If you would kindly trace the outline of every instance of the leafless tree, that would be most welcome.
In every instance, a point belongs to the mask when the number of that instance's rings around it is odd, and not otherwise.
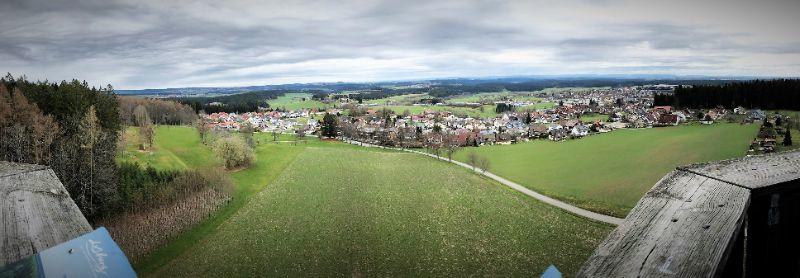
[[[141,126],[140,125],[139,129],[141,144],[141,148],[144,150],[150,148],[154,144],[154,140],[155,132],[152,124],[145,124]]]
[[[395,145],[399,146],[401,148],[405,148],[406,146],[406,139],[405,139],[407,132],[406,128],[402,127],[401,127],[397,129],[397,135],[395,139]]]
[[[173,101],[158,99],[153,99],[133,97],[119,96],[116,98],[119,105],[120,118],[124,124],[136,125],[136,108],[141,105],[146,108],[146,111],[150,119],[157,124],[180,125],[193,123],[198,116],[190,106]]]
[[[305,138],[306,134],[306,130],[307,130],[305,126],[302,126],[295,130],[295,146],[298,141],[302,141]]]
[[[201,118],[197,120],[196,124],[196,128],[200,136],[201,142],[203,144],[207,144],[207,138],[209,130],[209,126],[207,124],[205,119]]]
[[[485,157],[480,157],[478,161],[478,165],[481,170],[482,168],[482,172],[485,173],[489,170],[490,166],[490,161]]]
[[[425,146],[429,149],[430,149],[432,153],[438,157],[440,154],[441,149],[442,145],[442,135],[439,133],[435,132],[431,132],[425,136]]]
[[[467,157],[467,163],[473,167],[473,170],[476,170],[476,166],[477,167],[480,160],[480,158],[478,154],[473,151],[474,152],[470,152]]]
[[[84,177],[86,181],[82,183],[81,194],[78,198],[79,204],[81,207],[88,211],[93,212],[94,208],[91,204],[94,204],[93,198],[94,194],[95,161],[95,157],[94,153],[95,147],[103,133],[94,106],[90,106],[86,114],[79,124],[79,132],[78,137],[82,151],[84,164],[89,166],[88,167],[89,174]]]
[[[273,141],[277,141],[278,137],[279,137],[280,133],[277,132],[277,127],[276,127],[271,131],[271,135],[273,139]]]
[[[453,134],[447,134],[443,136],[443,144],[442,144],[445,150],[448,160],[452,161],[452,155],[460,149],[460,146],[457,139],[457,135]]]
[[[60,133],[60,127],[52,116],[43,114],[36,104],[29,102],[18,88],[10,92],[0,83],[0,160],[40,164],[49,164],[51,158],[50,147]]]
[[[239,132],[241,133],[249,147],[253,148],[256,144],[255,145],[255,140],[253,136],[255,129],[253,125],[249,121],[244,123]]]

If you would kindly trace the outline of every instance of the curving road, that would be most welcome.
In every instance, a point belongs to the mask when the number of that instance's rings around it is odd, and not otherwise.
[[[427,153],[414,150],[379,146],[352,140],[343,139],[344,142],[356,145],[368,147],[375,147],[402,151],[424,155],[438,159],[450,162],[469,169],[477,173],[481,174],[522,193],[543,202],[557,207],[577,215],[598,221],[613,225],[619,225],[624,219],[597,213],[583,209],[539,193],[487,171],[480,171],[465,163],[453,160]]]

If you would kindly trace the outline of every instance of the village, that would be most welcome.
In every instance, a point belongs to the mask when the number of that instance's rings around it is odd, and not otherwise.
[[[326,113],[338,116],[336,131],[338,136],[378,145],[397,147],[434,147],[449,144],[457,146],[477,146],[499,144],[511,144],[538,139],[560,141],[580,138],[621,129],[663,127],[689,123],[710,125],[717,121],[741,123],[764,122],[768,117],[767,113],[758,109],[749,110],[742,107],[731,109],[718,108],[710,109],[679,109],[669,106],[653,106],[653,93],[668,93],[675,87],[667,85],[642,86],[586,90],[579,91],[567,90],[541,94],[537,102],[516,100],[508,97],[480,103],[432,103],[424,100],[412,104],[416,106],[431,107],[413,115],[407,110],[400,112],[379,105],[362,103],[352,98],[340,96],[326,102],[333,107],[290,110],[277,110],[241,113],[214,113],[202,116],[209,128],[216,130],[238,131],[245,126],[250,126],[257,132],[285,133],[310,135],[319,133],[322,118]],[[508,108],[493,117],[474,117],[440,108],[449,105],[461,106],[468,105],[476,106],[489,105]],[[761,132],[753,141],[750,152],[772,152],[776,143],[775,132]],[[537,103],[553,103],[552,108],[530,108]],[[781,116],[770,116],[773,123]]]

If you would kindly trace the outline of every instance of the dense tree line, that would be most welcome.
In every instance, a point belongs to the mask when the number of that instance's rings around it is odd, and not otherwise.
[[[189,106],[197,112],[202,111],[209,113],[225,112],[228,113],[240,113],[257,111],[261,108],[269,108],[267,101],[282,96],[286,93],[292,91],[280,90],[273,90],[269,91],[256,91],[229,95],[210,97],[198,97],[176,98],[171,99]]]
[[[0,80],[0,132],[2,136],[0,143],[0,159],[8,161],[49,165],[54,171],[84,214],[90,218],[111,210],[118,205],[117,185],[118,181],[115,159],[117,138],[121,125],[116,97],[112,87],[100,88],[89,87],[87,83],[74,80],[70,82],[51,83],[46,81],[32,82],[22,78],[15,79],[10,75]]]
[[[139,262],[154,250],[168,242],[176,236],[199,223],[214,211],[230,200],[233,184],[224,171],[213,168],[209,169],[184,171],[158,170],[151,167],[145,168],[136,163],[122,162],[119,167],[120,177],[120,213],[113,216],[95,220],[94,225],[105,226],[132,262]]]
[[[503,103],[499,103],[496,105],[495,112],[499,114],[506,112],[513,112],[515,109],[514,105],[510,104]]]
[[[159,207],[180,200],[189,195],[209,188],[230,194],[232,187],[232,183],[224,173],[211,169],[193,171],[159,170],[150,166],[146,167],[134,162],[120,162],[119,167],[119,205],[122,211],[129,212],[143,211]]]
[[[719,85],[703,85],[688,87],[682,86],[677,88],[673,94],[655,94],[654,99],[655,105],[671,105],[690,108],[710,108],[721,106],[728,108],[734,108],[740,106],[747,108],[774,109],[800,110],[800,79],[777,79],[773,80],[757,80]]]
[[[120,118],[123,124],[128,125],[137,125],[135,117],[135,112],[140,105],[148,114],[149,119],[155,124],[166,125],[181,125],[192,124],[197,119],[197,115],[193,108],[187,105],[178,102],[167,100],[143,98],[122,96],[118,96],[120,114]]]
[[[485,92],[492,92],[507,91],[520,92],[537,91],[554,87],[605,87],[634,86],[652,84],[676,84],[699,85],[716,85],[730,83],[730,80],[711,80],[641,79],[586,78],[542,79],[520,78],[503,78],[499,79],[466,79],[434,80],[432,85],[423,88],[405,87],[388,87],[374,86],[367,88],[361,88],[362,92],[346,94],[335,90],[326,92],[322,91],[315,93],[312,98],[318,100],[322,100],[330,98],[334,99],[346,97],[358,100],[370,100],[415,93],[425,93],[435,98],[444,98],[457,95]]]

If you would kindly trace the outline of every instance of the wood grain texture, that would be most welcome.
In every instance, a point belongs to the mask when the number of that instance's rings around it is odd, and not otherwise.
[[[4,162],[0,162],[0,220],[0,265],[16,261],[91,231],[91,227],[52,170],[44,166]]]
[[[719,181],[687,172],[676,170],[664,177],[641,199],[622,225],[618,226],[596,250],[594,254],[584,265],[579,274],[582,277],[648,277],[669,276],[684,277],[711,276],[715,271],[720,260],[724,255],[732,235],[738,228],[745,214],[749,194],[746,189],[729,185]]]
[[[640,200],[621,225],[617,226],[578,272],[578,277],[712,277],[720,275],[746,218],[754,190],[763,189],[790,181],[800,179],[800,151],[795,151],[679,167],[664,177]]]
[[[773,154],[752,156],[742,158],[709,163],[691,165],[678,168],[688,171],[707,176],[752,189],[756,189],[789,181],[793,180],[800,179],[800,150]]]

